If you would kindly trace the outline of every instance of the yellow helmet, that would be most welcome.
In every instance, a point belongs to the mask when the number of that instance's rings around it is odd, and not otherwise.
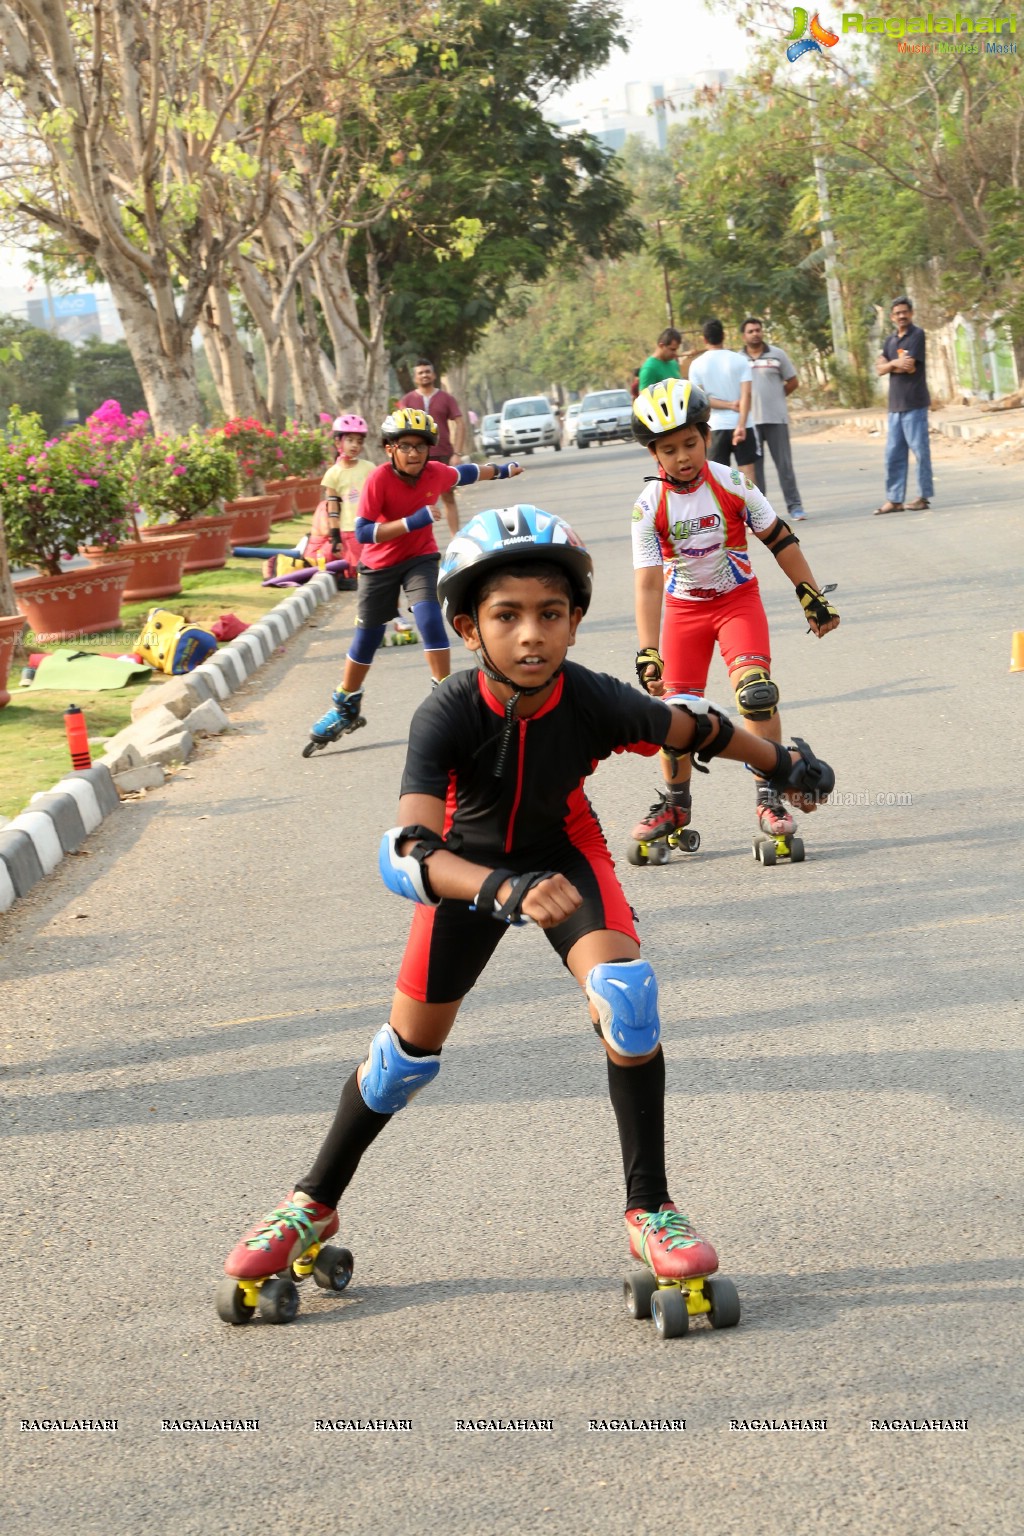
[[[663,380],[639,393],[633,407],[632,432],[637,441],[646,447],[658,438],[686,426],[707,424],[710,413],[710,403],[704,392],[688,380],[671,378]]]
[[[433,417],[423,410],[412,408],[397,408],[386,417],[381,428],[382,442],[387,443],[395,443],[401,436],[412,435],[422,438],[431,446],[438,442],[438,427]]]

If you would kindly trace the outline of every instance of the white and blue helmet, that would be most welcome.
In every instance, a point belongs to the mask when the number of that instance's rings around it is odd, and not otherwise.
[[[579,606],[585,614],[589,606],[593,587],[593,560],[571,526],[559,517],[526,503],[486,511],[475,515],[450,542],[442,558],[437,589],[438,600],[449,623],[457,614],[470,611],[468,604],[472,591],[487,572],[501,565],[533,561],[559,565],[568,573]]]

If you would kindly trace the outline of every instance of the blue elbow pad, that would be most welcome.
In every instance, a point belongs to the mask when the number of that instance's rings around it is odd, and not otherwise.
[[[465,463],[456,466],[459,486],[476,484],[480,476],[480,467],[474,463]]]
[[[407,855],[400,856],[397,851],[398,844],[424,829],[395,827],[383,834],[379,852],[379,870],[385,886],[394,893],[421,904],[436,906],[441,902],[431,889],[425,866],[427,856],[443,846],[443,841],[434,834],[427,834],[434,839],[432,843],[425,840],[418,841]]]
[[[357,541],[362,544],[373,544],[375,540],[376,521],[356,516],[354,530]]]

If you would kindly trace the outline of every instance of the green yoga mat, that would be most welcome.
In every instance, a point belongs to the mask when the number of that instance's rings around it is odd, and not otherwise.
[[[67,649],[61,649],[45,657],[39,665],[28,690],[54,690],[99,692],[119,689],[131,683],[143,683],[150,675],[152,668],[142,663]]]

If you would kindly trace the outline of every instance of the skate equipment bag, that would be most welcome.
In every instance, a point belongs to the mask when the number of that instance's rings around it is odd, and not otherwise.
[[[169,675],[179,675],[190,671],[201,664],[217,647],[217,639],[208,629],[189,623],[185,617],[159,608],[153,608],[148,613],[137,649],[137,654],[152,667]]]
[[[264,561],[262,567],[262,574],[265,581],[305,569],[310,568],[310,562],[300,556],[295,556],[286,554],[276,554]]]

